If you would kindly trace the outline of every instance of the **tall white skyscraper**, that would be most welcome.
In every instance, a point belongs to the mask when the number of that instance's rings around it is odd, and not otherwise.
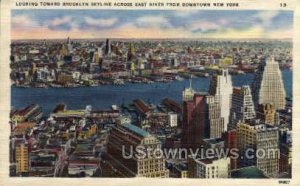
[[[222,74],[220,75],[214,76],[211,82],[210,89],[210,91],[209,91],[211,95],[215,96],[215,100],[219,102],[220,103],[221,111],[221,117],[225,118],[224,119],[224,131],[227,131],[228,126],[229,122],[230,112],[231,108],[231,104],[232,94],[233,90],[231,77],[228,71],[228,69],[222,69]]]
[[[279,64],[274,59],[274,57],[270,57],[272,58],[268,58],[265,62],[261,63],[257,71],[251,88],[252,90],[253,101],[254,101],[256,107],[260,104],[265,104],[270,103],[274,106],[275,110],[280,109],[284,109],[285,107],[286,101],[285,99],[286,95],[282,78],[281,72],[279,68]]]

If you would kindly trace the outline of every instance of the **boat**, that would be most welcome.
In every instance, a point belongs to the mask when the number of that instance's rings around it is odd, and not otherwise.
[[[113,84],[116,85],[124,85],[124,81],[121,79],[117,79],[113,81]]]
[[[178,75],[174,77],[176,78],[175,79],[179,81],[183,81],[185,79],[183,78]]]

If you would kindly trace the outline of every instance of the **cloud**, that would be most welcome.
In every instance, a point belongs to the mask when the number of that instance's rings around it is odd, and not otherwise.
[[[230,19],[221,18],[215,22],[219,23],[218,24],[224,25],[228,25],[231,21],[228,20]]]
[[[174,14],[176,17],[188,17],[198,13],[200,12],[197,10],[176,10]]]
[[[98,19],[90,17],[85,17],[84,19],[86,24],[90,26],[105,27],[110,27],[114,25],[116,22],[117,24],[118,19],[116,18],[102,19]]]
[[[117,13],[112,11],[104,11],[98,12],[87,11],[55,12],[53,10],[36,12],[28,11],[27,13],[20,11],[12,16],[12,39],[24,39],[65,38],[69,36],[72,38],[104,38],[108,37],[121,38],[221,38],[225,39],[254,38],[292,38],[293,31],[292,24],[292,19],[284,19],[290,16],[291,12],[283,11],[210,11],[205,10],[181,11],[145,11],[121,11]]]
[[[193,32],[205,32],[211,30],[216,30],[222,27],[220,26],[222,25],[211,22],[205,21],[198,21],[196,22],[195,22],[189,26],[189,29]]]
[[[33,29],[33,28],[38,26],[37,22],[35,20],[31,19],[31,17],[27,15],[21,14],[22,15],[17,15],[12,17],[12,28],[15,29]]]
[[[137,18],[134,23],[137,27],[147,28],[151,27],[152,28],[170,28],[173,26],[169,23],[168,19],[162,16],[144,16]]]
[[[62,18],[56,18],[51,21],[50,20],[50,25],[54,27],[57,26],[65,24],[69,24],[72,20],[72,17],[70,16],[66,16]]]
[[[254,17],[259,19],[262,22],[263,26],[269,26],[272,22],[273,18],[275,18],[278,14],[279,16],[279,11],[260,11],[262,12],[258,12]]]
[[[239,29],[231,28],[219,30],[213,33],[206,33],[202,34],[202,37],[209,38],[215,38],[226,39],[230,38],[235,39],[248,39],[267,38],[271,38],[269,37],[264,37],[266,32],[261,27],[257,26],[256,27],[252,27],[247,29]]]
[[[63,31],[68,31],[80,28],[76,18],[71,16],[65,16],[63,17],[57,17],[53,19],[48,20],[43,23],[43,27],[48,28],[55,31],[55,30],[58,31],[62,30]]]

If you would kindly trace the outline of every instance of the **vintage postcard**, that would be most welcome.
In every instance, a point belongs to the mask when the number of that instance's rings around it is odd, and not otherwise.
[[[71,0],[63,1],[16,0],[1,2],[1,160],[0,185],[63,185],[67,184],[144,185],[152,184],[177,185],[214,185],[218,184],[233,185],[299,185],[299,150],[300,144],[298,74],[299,68],[300,2],[290,0],[262,2],[258,0],[248,1],[153,1]]]

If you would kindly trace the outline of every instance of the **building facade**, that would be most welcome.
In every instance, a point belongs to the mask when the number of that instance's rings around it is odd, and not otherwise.
[[[169,172],[165,166],[165,158],[162,156],[154,156],[154,154],[143,156],[136,151],[137,146],[141,147],[141,151],[151,147],[153,153],[157,149],[161,149],[161,145],[160,141],[149,133],[142,129],[134,125],[130,124],[119,124],[111,130],[107,148],[109,160],[114,167],[120,172],[124,175],[130,177],[159,177],[164,178],[169,177]]]
[[[201,144],[203,143],[203,139],[208,138],[221,138],[224,131],[224,119],[221,115],[221,110],[220,103],[216,100],[214,96],[211,96],[206,93],[196,93],[192,101],[185,101],[183,104],[183,133],[182,142],[185,147],[189,147]]]
[[[235,87],[233,90],[232,100],[231,119],[230,129],[234,129],[239,121],[242,121],[255,118],[256,117],[254,104],[252,99],[251,90],[249,86],[244,86],[242,87]]]
[[[194,173],[189,174],[194,176],[192,177],[201,178],[207,178],[211,179],[218,178],[229,178],[230,176],[230,158],[228,157],[223,158],[217,159],[218,158],[210,159],[193,159],[195,165],[194,166]]]
[[[239,123],[237,126],[237,146],[240,152],[240,157],[238,163],[239,168],[253,166],[255,166],[262,171],[266,176],[271,177],[276,177],[278,173],[279,169],[279,144],[278,146],[279,137],[278,128],[264,124],[258,122],[260,121],[258,120],[253,121],[245,123]]]
[[[225,130],[225,120],[223,116],[222,118],[222,113],[221,104],[218,99],[217,100],[215,96],[207,96],[206,98],[207,116],[205,126],[206,126],[208,135],[206,135],[206,137],[211,138],[221,138],[222,136],[222,134]]]
[[[257,118],[258,118],[265,123],[271,125],[275,125],[275,116],[276,112],[272,104],[268,103],[264,104],[262,104],[258,105]]]
[[[224,70],[223,68],[221,75],[214,76],[211,82],[210,89],[210,94],[214,96],[219,103],[221,108],[221,117],[225,118],[224,119],[224,131],[227,131],[227,126],[228,128],[230,114],[231,104],[232,95],[233,89],[232,84],[231,77],[228,71],[228,69]]]
[[[23,175],[28,173],[29,171],[29,155],[28,148],[27,144],[23,143],[18,143],[20,144],[16,144],[15,149],[15,153],[16,167],[16,171],[17,175]]]

